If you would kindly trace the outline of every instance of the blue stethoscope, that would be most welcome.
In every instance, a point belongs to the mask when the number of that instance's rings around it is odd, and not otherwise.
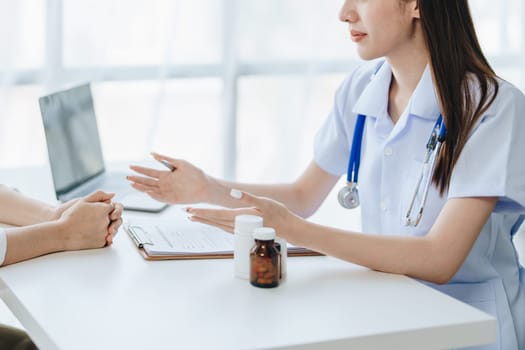
[[[441,114],[435,124],[426,146],[426,151],[423,164],[406,216],[406,225],[414,227],[418,225],[421,219],[429,189],[436,160],[446,136],[446,128]],[[357,117],[349,160],[347,175],[347,184],[338,192],[338,200],[342,207],[349,209],[353,209],[359,206],[358,181],[358,175],[360,163],[361,149],[363,135],[366,116],[360,113]],[[423,197],[416,217],[412,218],[413,207],[421,186],[426,169],[430,164],[430,170],[427,174],[423,189]]]

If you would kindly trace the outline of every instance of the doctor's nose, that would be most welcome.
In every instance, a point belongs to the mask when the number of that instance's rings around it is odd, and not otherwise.
[[[339,20],[343,22],[354,23],[356,22],[358,18],[357,14],[355,10],[354,0],[345,0],[345,1],[339,13]]]

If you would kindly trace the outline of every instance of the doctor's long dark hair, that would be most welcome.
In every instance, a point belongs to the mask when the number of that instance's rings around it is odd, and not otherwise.
[[[499,88],[496,74],[490,66],[481,49],[475,30],[467,0],[417,0],[420,14],[420,21],[425,42],[430,54],[430,64],[441,110],[447,130],[446,138],[436,163],[433,180],[442,195],[448,188],[453,170],[473,128],[481,116],[490,106],[496,98]]]

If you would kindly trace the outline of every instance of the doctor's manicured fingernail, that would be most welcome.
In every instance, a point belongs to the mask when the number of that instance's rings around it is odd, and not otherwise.
[[[236,189],[232,189],[230,192],[230,196],[236,199],[241,199],[242,197],[242,193],[241,191]]]

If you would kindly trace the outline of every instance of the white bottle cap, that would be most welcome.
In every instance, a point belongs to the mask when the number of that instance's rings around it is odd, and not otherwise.
[[[263,218],[258,216],[252,215],[239,215],[235,217],[235,234],[246,235],[252,235],[255,228],[262,227],[263,223]]]
[[[262,227],[254,229],[253,234],[254,239],[259,240],[271,240],[275,239],[276,235],[275,231],[273,228],[267,227]]]

